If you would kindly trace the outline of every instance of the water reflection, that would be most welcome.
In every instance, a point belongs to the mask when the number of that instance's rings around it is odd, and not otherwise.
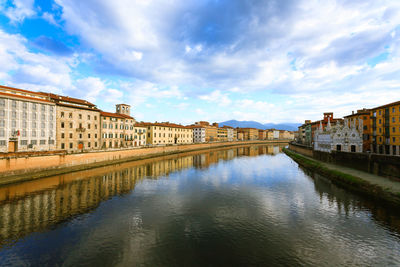
[[[270,145],[266,146],[248,146],[224,149],[187,153],[159,158],[137,161],[84,171],[71,173],[14,185],[0,187],[0,245],[6,244],[33,232],[41,231],[50,227],[75,215],[85,213],[97,207],[101,202],[114,196],[124,194],[134,190],[136,184],[143,179],[156,179],[177,171],[194,167],[199,169],[203,169],[222,160],[228,161],[241,156],[275,155],[281,152],[283,145],[278,146]]]

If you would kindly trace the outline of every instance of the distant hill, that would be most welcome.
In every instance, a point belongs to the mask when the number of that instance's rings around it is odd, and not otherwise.
[[[236,128],[236,127],[245,128],[251,128],[264,129],[262,130],[268,129],[272,129],[272,128],[280,130],[297,131],[299,126],[302,124],[298,123],[286,123],[276,124],[270,123],[264,124],[254,121],[246,121],[228,120],[230,121],[221,122],[219,123],[220,127],[224,126],[228,126]]]

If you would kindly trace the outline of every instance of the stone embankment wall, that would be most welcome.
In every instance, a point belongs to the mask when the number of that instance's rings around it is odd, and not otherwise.
[[[311,148],[305,147],[301,145],[290,143],[289,148],[293,151],[325,162],[332,163],[352,168],[371,173],[378,175],[396,178],[400,178],[400,156],[393,156],[376,154],[366,153],[359,153],[343,152],[333,151],[330,153],[318,151],[313,151]]]
[[[0,158],[0,184],[29,180],[58,174],[90,168],[103,166],[116,163],[165,155],[184,152],[222,147],[235,146],[253,144],[286,143],[289,141],[244,141],[242,142],[227,142],[169,146],[164,146],[145,148],[96,152],[69,154],[57,153],[49,155],[16,155]]]

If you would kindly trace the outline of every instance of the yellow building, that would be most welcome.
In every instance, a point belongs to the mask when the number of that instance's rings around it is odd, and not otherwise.
[[[157,145],[178,144],[189,144],[193,143],[193,128],[186,126],[166,122],[162,123],[143,123],[141,124],[147,127],[147,144]]]
[[[134,142],[134,147],[136,147],[145,146],[147,143],[147,126],[146,126],[142,123],[136,123],[134,126],[134,138],[133,136]]]
[[[371,149],[372,153],[384,154],[391,155],[400,155],[400,101],[388,104],[371,109],[372,128],[371,145]]]
[[[226,128],[217,128],[217,140],[223,142],[229,141],[228,140],[228,129]]]
[[[241,133],[243,133],[243,140],[258,140],[259,136],[259,134],[258,129],[254,128],[238,128],[237,130],[238,134]]]

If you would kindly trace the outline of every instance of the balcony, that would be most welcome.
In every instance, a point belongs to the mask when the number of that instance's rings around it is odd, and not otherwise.
[[[86,128],[80,127],[78,128],[76,128],[76,132],[85,132],[86,130]]]

